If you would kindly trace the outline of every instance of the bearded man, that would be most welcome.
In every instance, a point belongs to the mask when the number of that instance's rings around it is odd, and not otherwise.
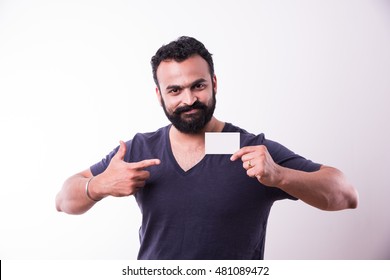
[[[119,145],[101,161],[67,179],[56,198],[57,210],[72,214],[81,214],[89,210],[95,203],[108,196],[120,197],[134,195],[142,214],[142,224],[140,230],[140,246],[138,259],[263,259],[267,224],[270,209],[275,201],[285,199],[299,200],[323,210],[339,210],[357,207],[358,197],[355,188],[348,183],[342,172],[335,168],[315,163],[291,151],[281,144],[265,138],[264,134],[255,135],[230,123],[217,120],[213,115],[216,105],[217,83],[212,56],[202,43],[192,37],[181,37],[159,49],[151,61],[157,97],[171,124],[149,133],[138,133],[130,140]],[[238,132],[240,136],[240,149],[231,155],[205,155],[205,132]]]

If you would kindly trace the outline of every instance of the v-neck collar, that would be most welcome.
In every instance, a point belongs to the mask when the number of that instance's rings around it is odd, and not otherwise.
[[[202,164],[207,156],[206,153],[199,162],[186,171],[180,166],[175,157],[173,153],[171,142],[169,135],[169,134],[172,124],[166,127],[166,131],[165,135],[167,143],[168,143],[167,147],[168,151],[168,155],[170,159],[173,164],[176,171],[180,174],[184,176],[187,176],[193,173],[200,165],[204,165]]]
[[[169,135],[172,124],[171,124],[166,127],[166,129],[165,134],[167,146],[168,155],[170,159],[173,164],[176,171],[180,174],[184,176],[188,176],[193,173],[203,165],[206,160],[209,156],[210,155],[205,154],[199,162],[186,171],[180,166],[175,157],[173,153],[171,142]],[[222,132],[226,132],[228,128],[229,124],[225,122]]]

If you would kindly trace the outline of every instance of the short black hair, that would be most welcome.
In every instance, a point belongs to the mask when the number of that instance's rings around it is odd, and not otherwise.
[[[180,36],[177,40],[173,41],[166,45],[164,45],[157,50],[156,54],[152,57],[151,62],[153,74],[153,78],[155,82],[155,84],[159,87],[157,76],[157,69],[161,62],[166,60],[170,60],[172,59],[178,62],[181,62],[185,60],[194,55],[200,55],[208,64],[211,77],[212,79],[214,75],[214,66],[213,62],[212,55],[206,48],[204,44],[194,38],[186,36]]]

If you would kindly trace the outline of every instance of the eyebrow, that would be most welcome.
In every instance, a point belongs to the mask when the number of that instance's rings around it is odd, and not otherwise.
[[[177,85],[168,85],[166,88],[166,90],[175,89],[181,89],[189,87],[191,88],[197,84],[207,82],[207,80],[203,78],[199,78],[201,79],[198,79],[194,81],[188,85],[183,86]]]

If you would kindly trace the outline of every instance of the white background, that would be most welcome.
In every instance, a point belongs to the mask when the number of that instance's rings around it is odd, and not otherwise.
[[[299,202],[284,201],[275,203],[269,220],[265,259],[390,259],[389,147],[390,33],[390,2],[383,0],[344,0],[214,1],[204,0],[187,2],[178,0],[154,1],[88,1],[0,0],[0,173],[0,259],[135,259],[137,254],[140,213],[133,198],[107,198],[83,216],[73,216],[55,212],[54,198],[66,178],[98,161],[115,147],[120,139],[128,140],[137,132],[152,131],[168,123],[156,99],[149,60],[158,48],[181,35],[191,35],[201,40],[214,55],[215,68],[219,83],[216,116],[257,134],[263,132],[269,138],[312,160],[337,167],[343,171],[360,192],[359,209],[336,212],[323,212]]]

